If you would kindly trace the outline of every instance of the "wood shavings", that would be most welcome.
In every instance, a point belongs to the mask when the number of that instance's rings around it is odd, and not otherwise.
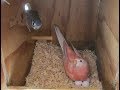
[[[34,51],[34,53],[32,63],[31,70],[29,74],[26,78],[26,86],[32,88],[44,88],[48,89],[65,88],[82,88],[80,87],[75,86],[74,82],[70,79],[68,77],[65,72],[63,64],[62,53],[61,49],[60,47],[44,41],[37,41],[36,44]],[[101,90],[102,88],[102,87],[101,83],[98,78],[98,74],[96,64],[97,57],[96,56],[92,51],[88,50],[83,50],[85,51],[79,51],[83,56],[83,57],[87,59],[90,65],[91,74],[90,77],[90,86],[88,87],[96,87],[100,89]]]

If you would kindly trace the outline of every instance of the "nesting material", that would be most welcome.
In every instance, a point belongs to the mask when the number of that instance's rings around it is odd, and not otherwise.
[[[44,41],[37,41],[36,44],[36,48],[35,46],[34,53],[32,63],[31,69],[29,74],[26,78],[26,86],[30,88],[47,88],[51,89],[62,88],[80,88],[83,86],[78,87],[74,85],[76,84],[70,79],[68,77],[65,72],[63,64],[62,53],[61,49],[60,47]],[[90,83],[89,87],[96,87],[100,89],[102,89],[102,87],[101,83],[98,78],[98,74],[97,70],[96,61],[97,57],[96,56],[92,51],[88,50],[83,50],[85,51],[79,51],[83,56],[83,57],[87,59],[89,63],[91,72],[90,79]]]

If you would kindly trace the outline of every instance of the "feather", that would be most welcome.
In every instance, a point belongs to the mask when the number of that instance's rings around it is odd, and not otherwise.
[[[55,32],[58,39],[58,41],[62,49],[62,51],[65,55],[65,49],[64,51],[65,47],[64,49],[65,45],[67,46],[68,45],[64,37],[60,31],[60,30],[55,24],[54,26]]]

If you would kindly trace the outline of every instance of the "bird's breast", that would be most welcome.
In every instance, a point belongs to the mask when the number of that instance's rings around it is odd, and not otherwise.
[[[87,67],[75,68],[77,67],[73,64],[75,63],[72,63],[67,60],[64,62],[64,66],[66,73],[69,77],[70,78],[75,81],[76,80],[86,80],[88,77],[88,68]]]

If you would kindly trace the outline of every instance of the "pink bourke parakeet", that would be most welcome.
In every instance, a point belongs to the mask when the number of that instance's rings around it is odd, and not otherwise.
[[[86,60],[84,60],[80,54],[78,52],[71,43],[72,47],[72,48],[68,45],[64,37],[60,31],[60,29],[56,26],[54,26],[55,32],[60,45],[62,49],[64,62],[64,66],[66,73],[69,77],[71,80],[72,78],[73,82],[74,80],[76,85],[81,85],[79,84],[85,81],[88,81],[89,71],[90,73],[89,69],[89,65]]]

